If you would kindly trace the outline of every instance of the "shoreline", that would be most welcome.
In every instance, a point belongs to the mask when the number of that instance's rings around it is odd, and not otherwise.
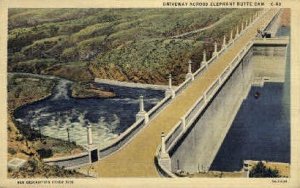
[[[141,83],[127,82],[120,81],[116,80],[106,79],[95,78],[94,81],[94,83],[101,84],[105,84],[115,86],[125,87],[134,88],[145,89],[160,90],[164,91],[164,90],[168,89],[169,86],[168,85],[164,85],[148,84]],[[177,86],[173,86],[173,89],[177,88],[175,87]]]
[[[113,98],[117,96],[115,92],[111,91],[108,88],[107,90],[103,88],[94,86],[97,83],[93,82],[85,82],[87,83],[79,82],[73,82],[71,87],[70,88],[71,94],[70,92],[70,97],[76,99],[89,99],[93,98],[98,99],[102,99]]]

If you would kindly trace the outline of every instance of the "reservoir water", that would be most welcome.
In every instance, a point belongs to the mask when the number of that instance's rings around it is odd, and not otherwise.
[[[288,101],[283,101],[284,84],[278,83],[265,83],[264,87],[252,87],[247,98],[243,103],[226,137],[211,167],[211,170],[228,171],[237,171],[241,169],[243,164],[243,160],[262,160],[282,162],[290,162],[290,122],[288,110],[289,106]],[[260,92],[260,97],[258,98],[254,97],[256,92]]]
[[[68,138],[67,131],[69,127],[70,139],[78,144],[83,145],[87,143],[87,134],[86,125],[92,125],[93,137],[93,142],[101,146],[106,145],[135,122],[135,116],[139,109],[139,96],[144,95],[145,110],[148,111],[164,97],[164,92],[160,90],[143,89],[115,86],[104,84],[98,84],[96,85],[102,88],[106,88],[115,92],[117,96],[113,98],[101,98],[77,99],[70,97],[70,90],[71,82],[66,80],[60,79],[53,92],[52,96],[44,100],[20,107],[15,113],[15,117],[22,126],[30,126],[33,128],[41,130],[42,134],[48,136],[65,140]]]
[[[287,59],[284,83],[265,83],[263,87],[252,87],[246,99],[243,103],[229,131],[226,136],[224,141],[214,160],[210,170],[227,171],[237,171],[241,169],[243,164],[243,160],[263,160],[290,163],[290,51],[288,46],[287,53]],[[277,36],[289,36],[289,27],[280,27],[277,33]],[[254,97],[256,93],[260,93],[259,98]]]

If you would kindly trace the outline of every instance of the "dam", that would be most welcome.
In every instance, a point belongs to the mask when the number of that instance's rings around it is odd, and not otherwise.
[[[264,31],[280,13],[279,9],[266,9],[256,13],[246,22],[239,24],[233,38],[233,29],[228,36],[224,35],[223,43],[219,49],[216,41],[214,45],[214,52],[208,61],[205,57],[207,52],[203,51],[203,60],[199,68],[193,73],[191,66],[192,62],[188,60],[188,69],[185,81],[174,89],[172,85],[172,75],[169,76],[169,85],[164,98],[147,112],[144,108],[143,99],[140,100],[140,109],[136,117],[136,122],[124,132],[111,144],[103,148],[99,148],[90,141],[87,147],[88,151],[79,155],[44,161],[49,164],[55,164],[69,168],[76,168],[84,165],[91,164],[97,173],[97,177],[150,177],[159,176],[178,177],[173,173],[180,169],[188,172],[207,171],[211,168],[212,164],[233,121],[243,101],[247,96],[253,83],[261,87],[266,81],[281,82],[285,76],[281,64],[274,60],[274,69],[266,70],[256,70],[255,66],[251,59],[257,47],[272,46],[266,50],[259,50],[259,52],[274,54],[284,53],[289,40],[288,38],[271,38],[267,39],[258,37],[257,27]],[[265,63],[265,61],[257,61],[257,63]],[[260,99],[260,93],[256,94]]]
[[[262,75],[260,76],[267,75],[267,71],[262,72],[263,70],[273,70],[268,72],[270,79],[270,73],[273,78],[277,77],[277,80],[268,81],[259,85],[253,85],[248,95],[246,100],[244,100],[234,121],[215,159],[210,170],[225,171],[237,171],[241,169],[242,164],[245,159],[256,160],[274,161],[279,162],[290,163],[290,76],[290,62],[289,45],[285,54],[283,49],[278,54],[265,53],[270,48],[266,46],[264,51],[259,46],[259,53],[254,52],[251,62],[252,63],[256,64],[256,73]],[[288,28],[282,27],[277,31],[277,36],[284,36],[289,34]],[[271,69],[270,65],[275,61],[280,62],[281,60],[281,66],[276,69]],[[261,66],[257,65],[257,62],[264,58],[265,69]],[[260,93],[260,97],[256,100],[255,93]],[[234,147],[237,145],[241,145],[244,147]]]
[[[289,95],[289,88],[284,92],[289,76],[287,59],[289,55],[287,45],[263,44],[258,40],[242,59],[239,64],[220,89],[217,91],[212,100],[198,117],[190,128],[176,144],[169,153],[171,160],[171,170],[173,173],[181,171],[190,173],[205,172],[209,170],[226,171],[238,171],[242,169],[243,165],[243,160],[264,160],[280,162],[290,162],[289,141],[289,123],[288,102],[282,102],[283,95]]]

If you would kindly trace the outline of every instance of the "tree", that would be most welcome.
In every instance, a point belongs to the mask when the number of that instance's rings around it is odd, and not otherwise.
[[[280,177],[279,171],[276,169],[267,168],[261,161],[259,162],[252,168],[250,172],[249,177]]]

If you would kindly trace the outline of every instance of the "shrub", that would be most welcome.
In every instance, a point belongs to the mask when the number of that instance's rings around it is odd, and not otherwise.
[[[276,169],[267,168],[261,161],[259,162],[254,166],[250,172],[249,177],[280,177],[279,171]]]
[[[37,151],[41,158],[48,158],[53,156],[53,153],[51,149],[47,149],[43,148],[38,150]]]
[[[24,167],[26,171],[30,172],[34,172],[39,169],[39,161],[37,159],[33,158],[31,158],[30,160],[29,158],[27,165],[24,166],[26,167]]]
[[[16,150],[13,148],[8,148],[8,153],[12,154],[12,155],[16,154]]]

